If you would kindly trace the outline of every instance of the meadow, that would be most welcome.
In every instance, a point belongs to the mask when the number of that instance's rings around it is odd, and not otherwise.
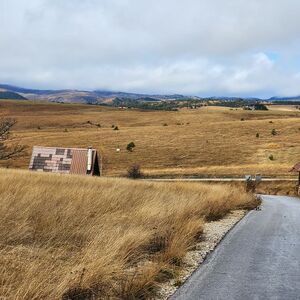
[[[177,277],[180,271],[183,257],[201,237],[204,223],[221,218],[233,209],[253,209],[258,203],[251,194],[247,194],[242,188],[230,186],[181,183],[154,183],[124,179],[106,178],[89,178],[83,176],[35,173],[29,171],[0,169],[0,299],[70,299],[140,299],[153,298],[160,283]]]
[[[182,109],[176,112],[131,110],[78,104],[60,104],[23,101],[1,101],[0,102],[0,117],[14,117],[18,122],[13,130],[12,141],[27,145],[27,153],[14,161],[2,162],[3,167],[27,168],[29,163],[32,145],[71,147],[84,147],[93,146],[102,154],[104,176],[123,176],[131,164],[139,164],[147,176],[242,176],[246,174],[260,173],[265,176],[289,177],[294,175],[288,172],[292,165],[300,160],[300,145],[298,141],[300,137],[300,111],[291,106],[271,106],[269,111],[248,111],[223,107],[205,107],[197,109]],[[126,145],[132,141],[136,146],[132,152],[126,151]],[[120,130],[114,130],[115,126]],[[118,147],[121,151],[117,152]]]

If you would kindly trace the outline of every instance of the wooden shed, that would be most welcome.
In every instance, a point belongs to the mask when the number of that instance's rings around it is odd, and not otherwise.
[[[101,176],[101,165],[99,164],[100,158],[96,150],[92,148],[70,148],[48,147],[34,146],[33,148],[32,155],[29,167],[29,170],[34,171],[47,172],[69,174],[74,174],[96,176]]]

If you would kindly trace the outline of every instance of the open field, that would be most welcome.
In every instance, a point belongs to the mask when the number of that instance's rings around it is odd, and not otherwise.
[[[28,146],[27,154],[12,162],[5,162],[1,165],[22,168],[27,168],[29,161],[32,145],[74,147],[86,147],[91,145],[99,150],[103,155],[103,164],[104,174],[108,176],[115,176],[124,175],[128,167],[134,163],[140,164],[147,176],[184,176],[188,175],[205,176],[242,176],[246,174],[260,173],[267,176],[294,176],[288,172],[292,165],[300,160],[300,111],[296,110],[292,106],[274,107],[268,111],[247,111],[217,107],[206,107],[198,109],[183,109],[177,112],[125,110],[87,105],[37,103],[24,101],[4,101],[0,102],[0,117],[11,117],[16,118],[18,122],[13,133],[14,140]],[[126,145],[132,141],[137,145],[133,152],[126,151]],[[112,125],[117,125],[120,130],[113,130]],[[276,130],[276,135],[271,135],[272,129]],[[121,152],[116,152],[117,147],[121,147]],[[273,154],[273,160],[268,159]]]
[[[75,176],[63,176],[55,174],[39,174],[26,171],[0,169],[0,294],[5,299],[92,299],[104,298],[141,299],[154,294],[157,284],[177,276],[183,258],[187,251],[201,236],[203,222],[221,218],[231,210],[256,207],[257,203],[250,194],[246,194],[242,189],[229,186],[181,183],[149,183],[124,179],[94,178]],[[76,294],[85,294],[85,298],[75,298]]]

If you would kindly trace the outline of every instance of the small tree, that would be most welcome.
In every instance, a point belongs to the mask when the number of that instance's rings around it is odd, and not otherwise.
[[[271,154],[270,153],[269,158],[272,162],[274,159],[274,158],[273,154]]]
[[[24,151],[25,147],[26,146],[17,145],[7,146],[5,142],[9,139],[10,133],[11,128],[17,123],[14,119],[3,119],[1,120],[0,121],[0,160],[7,160],[15,157],[19,155]]]
[[[276,129],[272,129],[271,133],[273,136],[277,135],[277,133]]]
[[[132,179],[136,179],[144,177],[143,176],[143,174],[139,165],[135,164],[131,166],[127,171],[127,177]]]
[[[119,130],[118,126],[116,126],[115,125],[114,130]]]
[[[131,152],[132,152],[135,147],[135,146],[134,142],[130,142],[127,146],[126,149]]]
[[[260,134],[258,133],[256,133],[256,138],[259,138],[260,136]]]

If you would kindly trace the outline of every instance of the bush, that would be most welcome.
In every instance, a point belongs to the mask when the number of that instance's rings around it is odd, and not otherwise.
[[[135,146],[134,142],[130,142],[127,146],[126,149],[131,152],[132,152],[135,147]]]
[[[260,110],[267,111],[268,110],[267,106],[261,103],[257,103],[254,105],[254,109],[256,110]]]
[[[273,136],[277,135],[277,133],[276,129],[272,129],[271,133]]]
[[[114,130],[119,130],[118,126],[116,126],[115,125]]]
[[[246,192],[255,193],[257,183],[253,180],[247,180],[246,183]]]
[[[270,153],[269,158],[272,162],[274,159],[274,158],[273,154],[271,154]]]
[[[144,177],[143,176],[143,174],[141,170],[139,165],[135,164],[131,166],[127,171],[127,177],[132,179],[136,179]]]
[[[260,134],[258,133],[256,133],[256,138],[259,138],[260,136]]]

